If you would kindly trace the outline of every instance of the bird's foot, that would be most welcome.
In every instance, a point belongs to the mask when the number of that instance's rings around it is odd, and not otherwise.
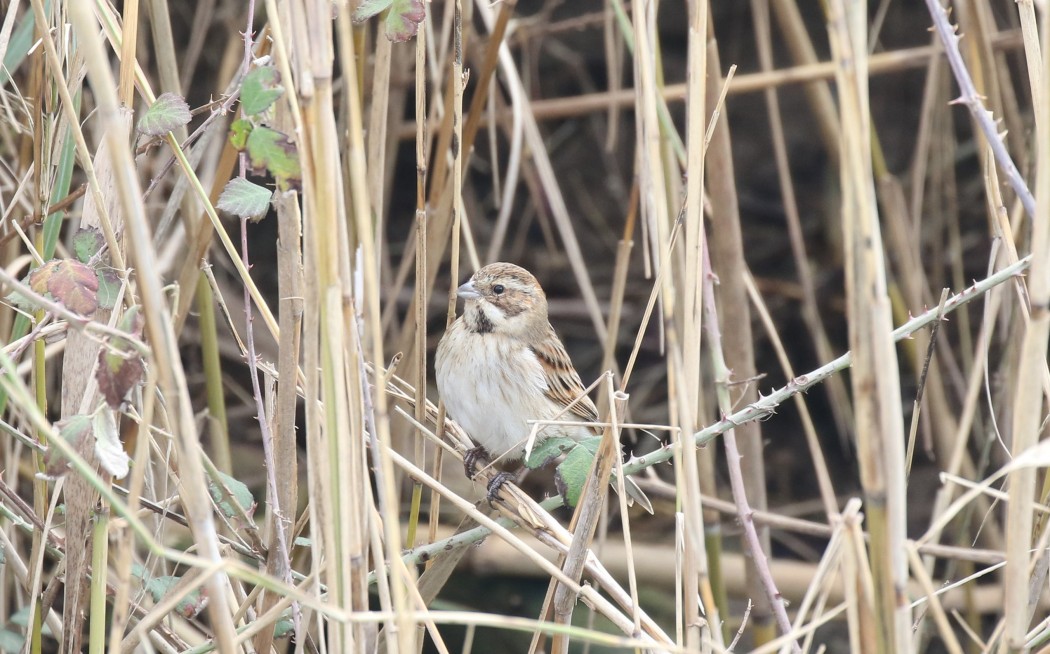
[[[477,473],[477,464],[479,460],[486,458],[487,454],[486,450],[480,445],[469,450],[464,454],[463,459],[465,473],[468,479],[474,479]]]
[[[498,498],[499,492],[504,484],[515,479],[515,475],[513,473],[505,472],[498,472],[490,481],[487,487],[487,493],[486,497],[490,504]]]

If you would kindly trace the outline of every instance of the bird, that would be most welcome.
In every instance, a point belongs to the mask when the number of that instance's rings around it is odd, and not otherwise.
[[[487,453],[489,459],[507,464],[522,460],[532,427],[529,421],[554,420],[597,423],[599,414],[556,331],[549,322],[547,297],[533,273],[513,263],[499,262],[484,266],[456,290],[458,297],[465,300],[464,312],[448,328],[437,346],[435,361],[436,384],[449,416],[465,430],[477,446],[463,457],[467,476],[474,478],[476,461]],[[537,433],[537,442],[560,435],[579,441],[602,432],[596,425],[551,423],[542,426]],[[503,471],[489,482],[488,497],[492,502],[501,485],[513,476]]]

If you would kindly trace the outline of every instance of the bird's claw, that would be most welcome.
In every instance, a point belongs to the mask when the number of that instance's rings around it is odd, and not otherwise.
[[[477,446],[467,451],[463,456],[464,470],[468,479],[474,479],[477,473],[477,464],[479,460],[485,458],[487,453],[483,447]]]
[[[500,472],[492,478],[488,484],[486,497],[490,504],[498,498],[499,492],[503,485],[515,478],[514,474],[507,472]]]

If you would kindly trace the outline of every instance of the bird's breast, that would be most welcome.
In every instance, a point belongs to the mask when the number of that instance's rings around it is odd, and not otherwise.
[[[507,460],[519,459],[523,446],[532,428],[528,421],[553,418],[559,409],[546,395],[548,389],[542,364],[529,347],[513,339],[496,334],[479,334],[460,329],[447,333],[440,343],[435,361],[437,384],[450,416],[464,428],[473,440],[495,457],[506,455]],[[543,436],[551,435],[549,428]]]

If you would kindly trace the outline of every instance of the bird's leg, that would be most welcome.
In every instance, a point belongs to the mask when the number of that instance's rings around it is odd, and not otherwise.
[[[468,479],[473,479],[477,473],[477,464],[479,460],[487,458],[487,451],[481,446],[477,446],[464,453],[463,460],[465,473]]]
[[[491,479],[487,487],[487,493],[486,498],[490,503],[498,499],[498,495],[500,490],[504,484],[515,479],[516,475],[509,472],[501,471]]]

